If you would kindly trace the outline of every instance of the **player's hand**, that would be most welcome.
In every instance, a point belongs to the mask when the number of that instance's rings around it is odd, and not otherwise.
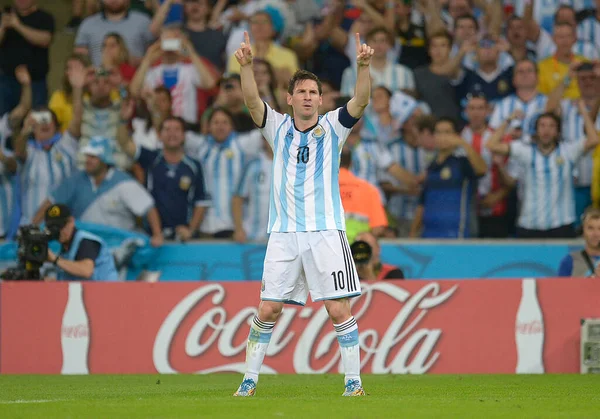
[[[238,229],[240,230],[235,230],[234,233],[233,238],[235,242],[240,243],[244,243],[247,241],[247,237],[245,231],[242,229]]]
[[[369,66],[371,61],[371,57],[373,56],[374,50],[366,44],[361,44],[360,36],[358,32],[355,34],[355,38],[357,54],[357,66],[362,67]]]
[[[31,79],[30,74],[26,65],[20,65],[16,67],[15,72],[15,77],[19,83],[23,86],[30,85],[31,83]]]
[[[250,39],[247,31],[244,31],[244,42],[241,43],[240,48],[238,48],[234,54],[239,64],[243,67],[252,64],[253,56],[251,48]]]
[[[183,242],[189,241],[191,239],[192,235],[192,231],[185,225],[178,225],[180,226],[176,226],[176,234],[179,239]]]

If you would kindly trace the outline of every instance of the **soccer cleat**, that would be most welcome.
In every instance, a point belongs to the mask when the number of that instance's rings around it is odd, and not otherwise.
[[[249,397],[254,396],[256,389],[256,383],[253,379],[248,378],[243,380],[243,381],[236,392],[235,392],[233,396],[238,397]]]
[[[366,394],[361,384],[358,380],[348,380],[345,387],[345,391],[342,396],[365,396]]]

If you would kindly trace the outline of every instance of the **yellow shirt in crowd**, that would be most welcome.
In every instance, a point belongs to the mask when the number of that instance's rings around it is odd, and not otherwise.
[[[269,62],[275,71],[282,69],[288,70],[290,72],[290,76],[294,74],[299,68],[298,60],[296,54],[290,49],[271,43],[267,53],[263,60]],[[234,55],[232,55],[229,60],[227,70],[230,73],[240,73],[240,67]],[[253,54],[256,48],[252,46]]]
[[[562,83],[569,70],[569,65],[558,61],[553,55],[543,60],[538,63],[538,89],[540,93],[547,95],[551,93],[560,83]],[[576,78],[573,78],[565,92],[563,98],[568,99],[577,99],[581,96]],[[580,62],[586,61],[586,58],[582,56],[576,55],[573,59]]]
[[[73,115],[73,103],[67,96],[63,90],[55,90],[51,96],[48,107],[52,111],[56,114],[60,127],[61,132],[65,132],[68,128]],[[111,99],[117,102],[120,98],[120,93],[116,90],[111,91]]]

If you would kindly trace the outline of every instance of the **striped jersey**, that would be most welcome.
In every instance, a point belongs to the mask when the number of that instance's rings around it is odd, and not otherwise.
[[[594,0],[538,0],[534,2],[533,15],[534,20],[538,23],[541,28],[549,32],[551,32],[554,26],[554,16],[557,10],[560,5],[566,5],[572,7],[577,12],[586,9],[594,9]],[[511,0],[514,6],[515,14],[522,17],[525,11],[525,6],[532,0]]]
[[[352,159],[352,173],[356,176],[363,179],[378,187],[380,173],[386,172],[394,162],[386,147],[377,141],[368,139],[363,139],[353,148]]]
[[[523,186],[522,203],[517,225],[522,228],[534,230],[547,230],[571,224],[575,221],[575,205],[573,181],[573,172],[579,160],[583,154],[585,139],[570,143],[562,142],[548,155],[542,154],[534,143],[526,143],[522,141],[514,141],[510,143],[510,156],[515,159],[522,169],[519,173],[519,180]]]
[[[544,112],[548,98],[542,94],[537,95],[526,103],[515,94],[511,94],[497,102],[494,106],[493,112],[488,125],[493,129],[497,129],[506,119],[508,119],[515,110],[520,110],[524,113],[524,118],[521,125],[524,135],[531,135],[535,130],[535,123],[538,116]]]
[[[386,65],[381,71],[376,69],[371,65],[370,72],[373,87],[382,86],[393,92],[403,89],[410,90],[416,90],[413,72],[408,67],[392,62],[388,61]],[[356,84],[356,77],[357,73],[355,67],[351,65],[346,68],[342,74],[341,87],[340,91],[343,96],[353,96]]]
[[[247,237],[251,241],[266,241],[268,237],[267,233],[269,216],[270,195],[273,165],[273,160],[266,153],[262,153],[259,157],[249,162],[246,166],[242,177],[237,189],[236,194],[246,200],[243,214],[243,224]]]
[[[302,131],[297,130],[292,117],[276,112],[265,102],[265,116],[260,130],[274,151],[268,232],[296,232],[330,230],[345,230],[344,211],[341,202],[338,177],[339,169],[339,161],[341,150],[353,126],[358,120],[350,116],[345,106],[322,115],[314,126]]]
[[[8,233],[10,226],[12,213],[16,198],[15,193],[14,183],[15,178],[14,174],[8,173],[4,165],[4,163],[0,162],[0,237],[4,236]],[[0,119],[0,150],[5,156],[10,157],[13,155],[12,151],[6,149],[6,140],[11,136],[11,131],[8,120],[9,113],[5,113]]]
[[[585,137],[583,116],[580,114],[576,103],[570,100],[563,100],[561,104],[562,130],[562,137],[564,141],[568,143],[573,142]],[[591,153],[582,157],[578,163],[574,174],[576,179],[575,186],[590,186],[592,181],[593,165],[593,159]],[[600,131],[600,114],[596,120],[596,128]]]
[[[600,48],[600,21],[594,16],[590,16],[582,21],[577,28],[577,36],[579,40],[585,41]]]
[[[57,136],[56,140],[49,150],[45,150],[41,145],[33,140],[29,141],[27,147],[27,159],[18,169],[20,184],[20,192],[21,224],[29,224],[43,201],[48,197],[50,191],[56,187],[76,170],[76,158],[78,147],[77,141],[67,130],[61,137]]]
[[[534,44],[538,61],[542,60],[551,56],[556,52],[556,46],[551,35],[547,32],[541,29],[537,42]],[[595,60],[600,58],[600,48],[598,44],[594,44],[583,38],[578,38],[572,48],[572,53],[584,57],[588,59]]]

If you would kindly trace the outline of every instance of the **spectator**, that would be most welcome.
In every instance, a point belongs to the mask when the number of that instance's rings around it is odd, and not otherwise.
[[[186,0],[183,4],[183,13],[184,17],[183,32],[190,40],[197,54],[206,59],[216,68],[221,72],[224,68],[224,56],[227,39],[221,30],[215,29],[209,26],[212,6],[210,0]],[[175,6],[175,0],[165,0],[153,18],[150,29],[154,36],[158,37],[165,22],[169,8]]]
[[[288,106],[285,102],[285,90],[277,88],[277,82],[274,70],[269,62],[261,59],[253,59],[253,67],[254,75],[261,99],[278,112],[282,112]],[[231,79],[235,84],[235,80],[240,81],[238,77],[232,77]],[[224,89],[228,91],[233,89]]]
[[[84,19],[78,30],[75,41],[75,52],[89,56],[93,66],[100,66],[102,62],[102,47],[105,36],[110,33],[118,33],[124,39],[131,56],[131,64],[137,65],[140,61],[153,38],[149,30],[150,20],[146,15],[137,11],[129,11],[130,0],[103,0],[101,11]]]
[[[500,156],[493,156],[485,146],[493,134],[493,130],[489,128],[486,121],[489,114],[490,107],[484,95],[474,95],[469,98],[467,105],[466,113],[469,124],[462,130],[461,135],[486,162],[488,170],[478,183],[478,227],[479,237],[486,238],[507,238],[509,234],[508,205],[507,198],[515,183],[514,179],[518,174],[517,167],[512,163],[507,168],[505,159]]]
[[[384,86],[378,86],[373,88],[371,96],[371,102],[367,108],[363,117],[363,125],[360,132],[362,140],[374,140],[382,145],[386,146],[401,137],[401,132],[402,124],[413,115],[413,113],[418,112],[417,101],[402,92],[396,93],[403,97],[396,98],[401,104],[395,112],[392,111],[392,101],[393,95],[391,91]]]
[[[111,142],[108,138],[94,137],[81,151],[85,156],[85,170],[74,174],[68,178],[64,179],[47,197],[40,206],[33,220],[34,224],[40,223],[51,206],[58,203],[65,203],[71,210],[73,215],[77,220],[109,226],[125,230],[134,230],[136,226],[136,218],[146,216],[153,232],[151,243],[157,247],[162,243],[161,222],[154,201],[148,192],[136,181],[126,173],[114,168],[114,162]]]
[[[551,34],[555,24],[555,17],[560,7],[566,1],[562,0],[517,0],[515,6],[515,14],[529,20],[541,29]]]
[[[60,131],[63,132],[68,129],[73,115],[73,89],[69,80],[69,74],[74,71],[84,71],[88,68],[90,64],[87,57],[79,54],[72,54],[67,59],[65,64],[62,85],[62,89],[55,90],[52,94],[48,105],[49,109],[53,111],[56,115],[60,126]]]
[[[451,60],[450,57],[450,50],[452,42],[451,36],[445,32],[440,32],[432,35],[429,39],[428,51],[431,58],[431,62],[428,66],[417,68],[414,73],[417,93],[418,97],[429,105],[433,114],[438,117],[446,117],[457,120],[460,116],[460,109],[457,101],[455,88],[451,83],[451,78],[457,77],[460,67],[460,63],[465,54],[470,50],[471,44],[465,44],[460,53]]]
[[[542,94],[549,94],[561,83],[565,84],[569,87],[565,90],[564,97],[570,99],[576,99],[580,97],[580,93],[576,81],[567,78],[570,65],[575,63],[584,61],[585,57],[572,54],[572,48],[576,40],[576,30],[574,26],[566,23],[557,23],[554,29],[554,41],[556,45],[556,51],[554,55],[543,60],[538,63],[539,76],[538,89]]]
[[[163,148],[163,144],[160,140],[158,134],[162,125],[163,121],[172,116],[172,100],[170,90],[164,86],[160,86],[153,89],[146,89],[142,94],[145,106],[143,117],[136,117],[131,121],[132,129],[132,138],[135,144],[151,150]]]
[[[578,101],[565,99],[561,101],[565,88],[565,83],[560,83],[551,94],[548,103],[547,109],[560,115],[562,120],[562,138],[567,142],[577,141],[585,136],[583,118],[579,111]],[[581,94],[581,100],[589,113],[600,102],[600,78],[595,75],[593,63],[583,63],[576,66],[571,66],[568,77],[576,80]],[[591,193],[590,188],[592,181],[593,163],[592,154],[584,155],[579,161],[576,170],[574,182],[575,188],[575,208],[576,224],[578,225],[584,211],[591,203]],[[600,118],[596,117],[596,128],[600,128]]]
[[[536,50],[528,45],[527,27],[522,17],[514,15],[509,17],[506,26],[506,40],[508,41],[509,47],[507,52],[512,57],[514,62],[519,62],[525,60],[530,60],[535,63],[537,56]]]
[[[70,33],[75,33],[81,23],[84,16],[89,16],[94,14],[98,12],[98,6],[99,2],[96,0],[72,0],[72,7],[71,18],[67,24],[65,30]]]
[[[583,250],[571,252],[562,259],[559,266],[558,276],[563,277],[589,277],[600,278],[600,210],[596,208],[588,208],[582,216],[584,246]]]
[[[332,82],[328,80],[324,79],[320,79],[322,87],[322,103],[319,109],[323,114],[336,109],[340,107],[338,103],[341,97],[339,90],[337,90]],[[256,60],[254,60],[253,63],[254,68],[256,68]],[[288,106],[285,101],[281,101],[285,104],[284,109]],[[282,95],[288,94],[282,90]],[[344,98],[343,102],[344,104],[348,101]]]
[[[435,238],[465,238],[476,237],[476,223],[474,207],[476,192],[476,180],[487,172],[487,165],[481,156],[463,139],[458,135],[455,122],[441,117],[435,124],[435,139],[437,151],[437,156],[428,168],[419,205],[416,210],[410,234],[411,237]],[[456,152],[460,147],[465,155]]]
[[[51,206],[45,215],[46,224],[54,230],[60,232],[57,239],[61,246],[61,252],[57,255],[49,248],[47,255],[47,261],[59,268],[58,279],[76,281],[87,280],[118,281],[118,274],[113,257],[106,244],[101,238],[86,231],[80,230],[75,227],[75,220],[67,206],[59,204]]]
[[[14,176],[17,171],[17,163],[13,151],[8,149],[7,146],[13,132],[19,128],[24,117],[31,108],[31,80],[28,72],[26,66],[20,64],[15,71],[15,76],[21,85],[21,98],[19,104],[9,113],[0,116],[0,240],[9,234],[10,230],[13,213],[17,198],[14,186]]]
[[[582,40],[589,43],[594,46],[598,49],[600,49],[600,1],[596,0],[594,5],[596,5],[594,14],[587,17],[582,21],[578,24],[577,31],[578,39]]]
[[[150,27],[150,30],[154,37],[159,37],[162,26],[180,26],[185,22],[184,9],[184,1],[180,0],[150,0],[150,5],[152,20]],[[185,3],[195,1],[193,0],[186,0]]]
[[[202,132],[206,134],[209,131],[208,122],[215,108],[223,108],[230,112],[233,116],[234,130],[239,133],[247,133],[257,129],[245,104],[243,94],[241,87],[241,82],[240,75],[236,73],[230,74],[225,73],[219,82],[219,93],[212,107],[208,108],[204,113],[202,117]]]
[[[165,28],[162,33],[160,41],[152,45],[148,50],[130,86],[131,94],[135,97],[139,97],[142,87],[152,89],[162,85],[170,89],[173,103],[172,114],[181,117],[190,124],[196,124],[198,120],[197,87],[208,89],[213,87],[215,83],[215,78],[194,50],[189,40],[176,28]],[[160,57],[162,62],[153,68],[149,68]],[[184,60],[185,54],[189,55],[191,62]]]
[[[7,7],[2,13],[0,23],[0,115],[10,112],[16,105],[21,95],[21,87],[18,81],[14,76],[16,67],[23,64],[27,66],[32,82],[32,103],[34,107],[45,106],[48,101],[47,83],[46,79],[49,71],[49,50],[54,31],[54,18],[46,12],[38,8],[36,0],[13,0],[13,8]]]
[[[290,49],[277,45],[274,41],[278,33],[283,30],[283,20],[281,14],[273,7],[268,7],[255,13],[250,20],[250,33],[252,41],[252,50],[254,57],[263,59],[269,62],[273,67],[277,76],[278,84],[285,85],[290,78],[299,67],[296,54]],[[227,68],[228,72],[233,73],[239,73],[240,69],[233,53],[230,57]]]
[[[492,152],[504,155],[509,155],[524,168],[519,173],[518,181],[523,184],[524,192],[518,223],[517,233],[520,238],[570,238],[575,236],[574,226],[575,214],[574,189],[572,179],[574,169],[580,158],[595,147],[599,142],[596,131],[583,102],[579,102],[579,110],[583,117],[587,136],[578,141],[567,143],[560,141],[561,127],[561,119],[552,113],[544,113],[537,119],[535,132],[530,143],[522,141],[513,141],[509,144],[500,142],[511,120],[519,117],[522,112],[518,111],[505,121],[489,140],[487,146]]]
[[[449,0],[447,10],[439,7],[439,2],[432,0],[425,0],[426,5],[424,9],[427,19],[427,28],[429,37],[433,33],[444,30],[447,30],[454,34],[456,30],[456,22],[461,16],[468,15],[472,15],[478,19],[478,26],[486,29],[489,34],[493,36],[499,36],[502,23],[502,15],[501,2],[497,1],[490,2],[478,0],[474,1],[466,0]]]
[[[26,117],[23,128],[13,144],[14,155],[21,163],[18,170],[20,185],[20,205],[21,217],[20,224],[29,224],[39,206],[50,190],[57,186],[75,170],[78,144],[77,140],[80,136],[81,122],[83,110],[82,99],[82,93],[86,78],[86,73],[80,69],[73,69],[69,75],[71,85],[73,89],[73,117],[67,130],[61,134],[56,115],[46,107],[34,108]]]
[[[381,248],[376,236],[369,232],[363,232],[358,235],[351,247],[352,256],[355,260],[358,274],[361,280],[376,280],[399,279],[405,279],[404,274],[400,268],[396,266],[388,264],[383,264],[380,259]],[[365,257],[361,258],[358,253],[365,253]]]
[[[370,231],[377,236],[382,236],[385,232],[388,225],[387,217],[377,187],[364,180],[353,175],[350,170],[352,161],[352,152],[349,147],[344,147],[341,153],[340,159],[339,182],[340,193],[346,221],[346,233],[349,238],[349,242],[354,241],[355,236],[360,233],[366,231]]]
[[[109,33],[104,38],[102,46],[102,67],[109,71],[114,72],[119,82],[114,84],[118,87],[127,87],[135,75],[136,69],[133,65],[130,64],[129,52],[123,38],[117,33]]]
[[[232,212],[235,229],[233,237],[236,242],[243,243],[247,241],[258,242],[264,242],[268,239],[270,195],[272,174],[273,152],[269,144],[264,140],[261,152],[257,158],[249,162],[244,169],[240,182],[232,199]]]
[[[83,99],[83,114],[81,126],[81,134],[80,147],[84,147],[92,137],[98,136],[108,138],[115,145],[113,149],[116,166],[122,170],[126,170],[130,168],[132,164],[131,160],[116,145],[116,136],[119,120],[119,112],[121,104],[121,99],[115,90],[110,78],[111,74],[105,69],[101,67],[94,70],[92,75],[88,87],[89,94]],[[79,152],[77,164],[80,169],[84,168],[86,157],[82,152]]]
[[[412,1],[401,0],[395,2],[395,17],[396,22],[395,27],[396,41],[401,47],[398,63],[412,69],[429,64],[429,57],[427,53],[425,28],[415,23],[411,20],[413,9]]]
[[[490,120],[490,128],[497,129],[502,123],[506,119],[516,110],[523,110],[523,120],[517,121],[525,134],[530,135],[534,132],[536,119],[544,110],[549,99],[537,90],[538,81],[537,70],[535,62],[528,60],[522,60],[515,65],[512,80],[515,89],[514,93],[502,99],[495,104]]]
[[[394,44],[394,39],[392,34],[388,30],[383,27],[378,27],[373,29],[367,34],[366,39],[367,43],[374,49],[370,71],[373,86],[383,86],[392,92],[400,90],[415,92],[415,81],[412,71],[406,67],[388,60],[388,54]],[[342,78],[341,94],[345,96],[352,96],[354,93],[354,88],[356,84],[356,68],[350,66],[344,70]]]

